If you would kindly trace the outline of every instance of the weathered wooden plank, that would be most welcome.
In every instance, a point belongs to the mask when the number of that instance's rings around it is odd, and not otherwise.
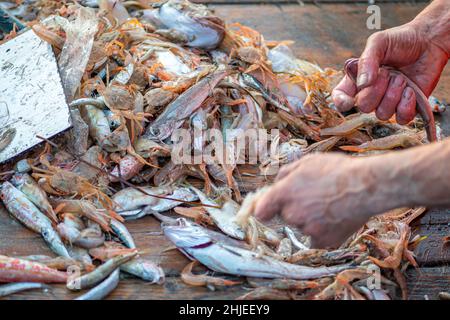
[[[114,299],[121,300],[125,299],[146,300],[172,300],[180,299],[197,300],[220,299],[235,299],[244,293],[249,292],[247,288],[240,286],[225,288],[212,291],[204,287],[194,287],[184,284],[179,278],[169,277],[163,285],[146,284],[139,280],[129,278],[121,280],[118,287],[107,299]],[[450,266],[441,266],[443,267],[425,268],[418,269],[410,268],[405,273],[408,289],[408,299],[413,300],[436,299],[439,292],[450,290]],[[75,298],[84,292],[71,292],[66,289],[64,285],[52,285],[51,290],[47,291],[37,290],[25,292],[6,297],[4,299],[18,300],[27,299],[40,299],[44,300],[61,299],[69,300]]]
[[[450,226],[447,224],[432,224],[430,225],[421,225],[416,228],[413,234],[418,234],[426,237],[418,246],[415,251],[417,263],[421,266],[429,266],[446,265],[450,263],[450,245],[445,243],[443,238],[450,235]]]
[[[246,290],[240,286],[225,288],[212,291],[204,287],[194,287],[186,285],[178,278],[169,277],[163,285],[149,284],[137,279],[132,279],[128,278],[120,281],[118,286],[107,299],[118,300],[123,300],[127,299],[134,300],[175,300],[179,299],[196,300],[203,300],[220,299],[227,300],[234,299],[246,292]],[[66,300],[71,300],[84,293],[84,291],[80,292],[71,292],[63,285],[51,285],[51,290],[44,292],[41,290],[34,290],[16,294],[3,298],[6,300],[39,299],[44,300],[51,300],[55,299]]]
[[[450,266],[440,266],[442,267],[427,268],[415,269],[411,268],[406,271],[406,277],[408,289],[408,300],[438,299],[438,293],[444,291],[450,291]]]
[[[421,217],[415,221],[415,224],[426,225],[433,225],[437,224],[446,225],[450,224],[450,209],[429,209],[426,214]]]

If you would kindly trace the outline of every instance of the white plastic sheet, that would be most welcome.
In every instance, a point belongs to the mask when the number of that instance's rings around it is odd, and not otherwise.
[[[98,23],[94,10],[90,8],[80,7],[76,19],[72,21],[62,18],[57,20],[66,33],[66,39],[59,60],[59,68],[64,89],[68,102],[72,101],[76,91],[80,84],[81,79],[84,73],[91,53],[95,35],[97,31]]]

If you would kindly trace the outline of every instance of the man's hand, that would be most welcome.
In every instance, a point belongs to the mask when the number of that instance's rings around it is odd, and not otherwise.
[[[275,183],[264,197],[257,204],[255,213],[256,217],[265,220],[272,218],[275,214],[280,214],[286,222],[297,226],[305,233],[312,237],[313,246],[320,247],[339,245],[367,221],[371,214],[378,213],[388,206],[389,199],[380,199],[379,186],[380,182],[373,171],[369,162],[362,158],[355,158],[335,153],[327,154],[314,154],[281,168]]]
[[[393,169],[388,166],[398,162],[388,155],[380,157],[356,158],[337,153],[320,153],[310,155],[281,168],[275,182],[261,200],[257,202],[255,212],[256,217],[265,221],[280,213],[286,222],[298,227],[306,234],[312,236],[312,243],[314,247],[338,246],[353,233],[359,229],[371,216],[399,206],[410,199],[403,194],[405,182],[401,172],[402,164]],[[403,160],[405,164],[409,161]]]
[[[429,96],[437,84],[440,76],[449,58],[449,50],[447,46],[448,30],[446,35],[435,37],[433,32],[429,28],[430,16],[424,13],[411,22],[401,26],[373,34],[368,40],[365,49],[360,58],[357,82],[356,86],[346,75],[333,92],[332,96],[336,106],[341,111],[346,111],[357,105],[362,112],[369,113],[376,110],[376,115],[382,120],[387,120],[395,114],[398,123],[405,124],[413,120],[416,114],[415,95],[412,89],[406,86],[404,79],[400,76],[389,77],[389,73],[379,67],[385,65],[397,68],[405,74],[421,88],[425,95]],[[436,29],[438,29],[438,22],[436,22]]]

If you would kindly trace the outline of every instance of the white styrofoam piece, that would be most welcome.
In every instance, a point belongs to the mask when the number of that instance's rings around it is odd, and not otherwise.
[[[0,163],[13,157],[43,141],[35,136],[38,135],[49,138],[71,126],[69,110],[64,93],[55,57],[51,47],[48,43],[40,39],[34,32],[30,30],[0,46],[0,133],[12,128],[16,131],[14,138],[8,146],[0,152]]]

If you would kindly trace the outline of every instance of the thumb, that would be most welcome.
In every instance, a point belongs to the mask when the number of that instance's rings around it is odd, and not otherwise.
[[[280,213],[282,208],[283,202],[282,195],[283,197],[283,188],[281,181],[272,185],[269,190],[265,192],[263,197],[258,200],[255,207],[255,215],[257,219],[264,220],[268,220],[274,217],[275,215]]]
[[[383,32],[378,32],[371,35],[368,39],[364,50],[360,57],[358,67],[357,86],[359,91],[362,89],[374,84],[377,78],[378,73],[380,65],[383,59],[388,46],[387,38]]]
[[[338,110],[342,112],[347,111],[353,108],[355,104],[354,98],[356,94],[356,87],[352,80],[346,74],[338,85],[333,89],[332,94],[332,98],[335,105]]]

